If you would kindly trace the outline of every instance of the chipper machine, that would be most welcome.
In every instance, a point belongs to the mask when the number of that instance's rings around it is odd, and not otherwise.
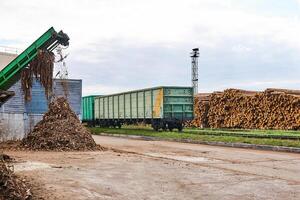
[[[8,91],[10,87],[16,83],[20,78],[21,73],[23,69],[27,67],[30,62],[37,56],[38,50],[42,50],[53,51],[58,45],[69,46],[69,36],[62,31],[56,32],[52,26],[49,30],[48,30],[19,55],[13,60],[4,68],[0,72],[0,107],[11,97],[14,95],[14,92]]]

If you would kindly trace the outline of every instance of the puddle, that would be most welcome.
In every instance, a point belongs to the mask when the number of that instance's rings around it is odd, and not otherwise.
[[[155,153],[147,153],[144,155],[147,155],[155,157],[167,158],[176,160],[181,161],[197,163],[202,162],[206,162],[217,161],[215,160],[203,157],[187,156],[180,156],[170,155]]]
[[[28,162],[16,163],[14,165],[14,170],[15,172],[22,171],[29,171],[41,169],[51,168],[51,166],[49,164],[40,162],[36,162],[26,161]]]

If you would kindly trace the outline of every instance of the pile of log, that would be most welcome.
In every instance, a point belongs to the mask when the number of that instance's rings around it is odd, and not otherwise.
[[[195,115],[194,120],[186,122],[185,126],[188,127],[195,127],[204,128],[208,127],[208,119],[207,117],[209,108],[210,94],[212,93],[199,93],[194,99],[194,112],[195,110],[194,117]]]
[[[262,92],[240,90],[236,89],[228,89],[223,92],[215,92],[211,94],[200,94],[195,97],[195,119],[187,124],[189,126],[215,128],[231,128],[254,129],[273,129],[296,130],[300,130],[300,90],[290,90],[269,88]]]

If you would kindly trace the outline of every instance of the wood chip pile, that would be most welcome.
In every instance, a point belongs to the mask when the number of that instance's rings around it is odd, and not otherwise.
[[[31,199],[32,195],[31,195],[30,191],[24,182],[24,181],[19,178],[14,174],[13,170],[13,166],[9,163],[10,159],[10,157],[6,155],[0,154],[0,200],[27,200]]]
[[[300,130],[300,91],[296,90],[275,89],[270,88],[262,92],[247,91],[235,89],[229,89],[222,92],[215,92],[211,94],[199,94],[195,99],[195,119],[187,124],[189,126],[215,128],[231,128],[254,129],[272,129],[295,130]]]
[[[46,150],[61,151],[84,150],[98,150],[99,148],[96,144],[92,137],[91,133],[83,126],[77,116],[72,110],[69,105],[67,99],[60,97],[50,103],[48,112],[44,115],[42,120],[34,127],[33,131],[28,134],[22,141],[22,146],[29,149],[34,150]]]

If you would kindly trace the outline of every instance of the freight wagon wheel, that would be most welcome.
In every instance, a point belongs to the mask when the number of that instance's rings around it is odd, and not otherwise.
[[[175,127],[176,128],[177,127],[174,121],[170,121],[167,123],[168,129],[171,133]]]
[[[170,132],[172,132],[174,128],[174,127],[173,123],[168,123],[168,128]]]
[[[119,129],[122,127],[122,124],[119,122],[118,121],[117,126]]]
[[[160,131],[158,130],[162,127],[161,126],[159,121],[152,121],[152,128],[156,131]]]
[[[155,131],[159,131],[160,127],[159,124],[155,123],[153,126],[153,128]]]
[[[152,127],[156,132],[157,130],[158,132],[159,128],[158,124],[154,123],[153,122]]]
[[[162,129],[163,131],[167,131],[167,123],[163,122],[165,123],[162,123]]]
[[[93,127],[93,122],[90,121],[87,123],[88,127]]]
[[[181,132],[182,132],[183,128],[183,126],[180,122],[178,125],[178,131]]]
[[[157,125],[153,125],[155,126],[152,126],[155,131],[159,131],[159,127]]]

